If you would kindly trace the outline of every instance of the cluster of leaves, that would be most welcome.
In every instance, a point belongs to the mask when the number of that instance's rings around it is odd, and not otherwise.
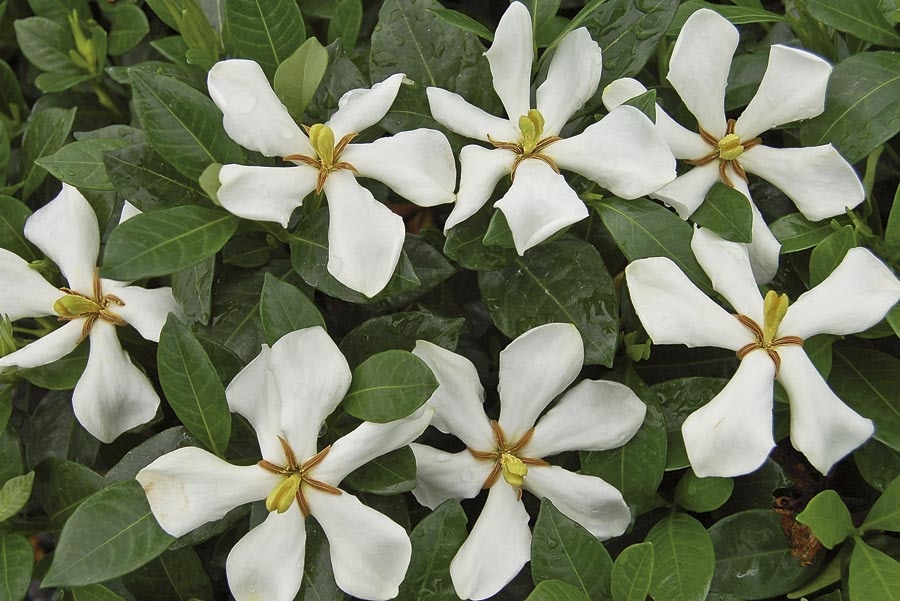
[[[157,526],[134,474],[153,459],[181,446],[198,445],[238,463],[257,459],[256,440],[247,423],[228,412],[223,387],[266,344],[302,326],[325,325],[354,369],[353,388],[324,435],[336,438],[355,418],[382,421],[409,414],[435,387],[429,370],[407,351],[421,338],[472,357],[488,390],[496,378],[497,354],[509,339],[546,322],[574,322],[586,343],[584,376],[624,381],[648,404],[647,421],[622,449],[561,457],[565,465],[603,478],[621,490],[636,519],[628,534],[603,545],[547,502],[536,504],[531,566],[498,595],[500,599],[654,601],[733,601],[776,598],[865,601],[900,599],[900,419],[898,415],[900,310],[858,337],[817,336],[804,348],[840,398],[876,424],[875,437],[823,478],[787,443],[787,403],[776,404],[776,452],[758,472],[739,478],[697,478],[690,469],[679,429],[685,417],[718,393],[738,363],[732,352],[651,347],[619,285],[626,262],[653,256],[670,257],[706,293],[713,289],[690,251],[691,226],[654,200],[606,198],[592,182],[571,178],[592,209],[590,218],[519,257],[503,220],[486,209],[443,236],[438,228],[448,209],[420,209],[397,199],[391,206],[406,217],[409,232],[395,276],[373,300],[340,285],[326,270],[328,208],[312,195],[287,228],[239,220],[216,206],[211,164],[275,164],[231,142],[205,87],[206,72],[219,58],[242,57],[258,61],[295,119],[307,124],[325,121],[343,93],[403,71],[410,81],[380,125],[385,132],[439,126],[430,116],[424,88],[434,85],[460,94],[477,106],[499,112],[483,50],[506,3],[456,2],[452,9],[433,0],[118,0],[1,0],[0,16],[0,245],[33,262],[42,258],[21,234],[25,220],[66,182],[84,192],[103,226],[115,224],[125,198],[144,211],[107,235],[101,263],[103,277],[167,282],[189,317],[186,324],[170,318],[157,347],[125,329],[122,342],[164,393],[165,405],[155,421],[103,446],[81,429],[72,412],[69,392],[86,364],[87,344],[56,363],[0,380],[0,601],[23,599],[32,577],[74,600],[226,598],[224,555],[264,511],[241,509],[176,541]],[[696,0],[527,0],[539,49],[548,52],[571,30],[585,26],[603,50],[603,86],[621,76],[637,76],[681,123],[691,122],[665,80],[667,60],[681,24],[697,7],[713,8],[743,29],[725,100],[729,111],[746,106],[762,75],[771,43],[797,44],[834,62],[824,114],[807,122],[768,134],[783,146],[832,143],[864,176],[866,202],[846,215],[820,222],[807,221],[779,191],[763,181],[751,180],[753,195],[782,245],[781,269],[773,285],[793,297],[826,277],[852,246],[867,246],[894,268],[900,267],[900,52],[900,3],[893,0],[735,0],[719,3]],[[480,501],[448,502],[429,514],[407,494],[416,481],[413,454],[401,448],[351,475],[347,483],[365,500],[411,530],[414,556],[399,599],[454,599],[448,564],[467,534],[467,515]],[[751,217],[747,203],[716,188],[692,220],[731,240],[749,242]],[[306,574],[298,599],[343,599],[332,578],[326,540],[314,527],[308,534]],[[0,322],[0,350],[10,352],[48,324]],[[591,124],[604,110],[597,94],[581,112],[575,126]],[[456,151],[463,140],[448,135]]]

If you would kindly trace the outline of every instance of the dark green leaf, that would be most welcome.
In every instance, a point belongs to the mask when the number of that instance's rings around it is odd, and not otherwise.
[[[302,119],[307,106],[314,96],[328,66],[328,52],[318,41],[315,37],[311,37],[278,65],[274,78],[274,91],[293,117],[298,120]]]
[[[831,234],[835,232],[830,220],[826,221],[814,222],[808,220],[799,213],[792,213],[776,220],[770,225],[770,229],[781,244],[781,254],[787,254],[814,247]]]
[[[150,31],[148,19],[143,10],[133,4],[120,3],[114,5],[109,12],[110,26],[107,49],[108,53],[112,56],[119,56],[134,48]]]
[[[655,601],[705,601],[713,575],[715,560],[712,542],[704,527],[694,519],[684,514],[674,513],[656,523],[647,535],[646,541],[653,543],[654,563],[650,592]]]
[[[690,463],[687,456],[681,432],[681,427],[685,419],[693,412],[709,402],[722,390],[728,380],[718,378],[692,377],[674,379],[653,386],[654,392],[658,395],[665,418],[668,443],[666,470],[672,470],[688,467]]]
[[[416,485],[416,462],[412,451],[407,445],[381,456],[365,464],[351,473],[345,478],[344,483],[359,491],[380,495],[393,495],[411,491]]]
[[[34,410],[29,421],[29,428],[23,439],[26,452],[26,458],[29,468],[33,468],[46,458],[53,457],[67,459],[89,465],[94,463],[100,443],[83,428],[75,418],[71,403],[71,392],[51,392],[44,396]]]
[[[828,489],[819,493],[811,500],[803,511],[796,516],[796,521],[809,527],[812,532],[816,537],[826,548],[831,549],[848,537],[853,535],[855,530],[849,511],[836,491]]]
[[[172,289],[174,297],[185,312],[188,318],[204,325],[209,322],[211,309],[212,291],[215,263],[215,257],[211,256],[186,269],[172,274]]]
[[[900,413],[896,401],[896,394],[900,387],[900,361],[896,358],[875,350],[850,348],[835,348],[833,354],[833,363],[831,376],[829,382],[836,395],[863,416],[872,419],[875,423],[874,438],[900,452]]]
[[[14,477],[20,475],[24,472],[22,458],[22,452],[18,438],[13,430],[9,427],[0,433],[0,484],[4,483]]]
[[[131,593],[139,599],[152,599],[156,601],[182,601],[193,598],[208,600],[214,599],[212,585],[201,561],[192,547],[184,547],[164,553],[157,558],[123,577],[123,582]]]
[[[30,583],[34,560],[34,551],[26,538],[15,534],[9,534],[4,536],[0,535],[0,572],[4,576],[0,582],[0,601],[21,601],[25,596]]]
[[[327,30],[327,40],[329,44],[336,40],[340,39],[344,48],[349,52],[355,47],[359,33],[363,15],[363,8],[361,0],[337,0]]]
[[[70,132],[75,118],[76,109],[49,108],[45,110],[33,113],[27,124],[22,143],[22,154],[20,172],[21,179],[24,183],[22,190],[22,198],[27,199],[46,178],[46,171],[35,163],[40,158],[54,153],[62,147]]]
[[[27,115],[28,107],[25,102],[17,76],[8,63],[0,58],[0,124],[4,125],[10,138],[15,137],[21,129],[21,123]]]
[[[829,235],[813,249],[810,258],[809,270],[811,287],[817,285],[829,275],[842,261],[848,250],[857,246],[857,241],[853,226],[847,225]]]
[[[446,318],[422,312],[410,312],[385,315],[373,318],[359,325],[344,337],[340,344],[340,349],[351,366],[359,365],[366,357],[386,350],[397,349],[412,351],[417,340],[426,340],[450,350],[455,350],[460,332],[465,323],[464,318]]]
[[[260,64],[270,80],[274,77],[277,67],[290,56],[306,39],[305,26],[299,9],[295,0],[224,0],[224,13],[223,40],[229,55],[238,58],[250,58]]]
[[[682,3],[671,25],[670,32],[673,35],[679,31],[688,17],[698,9],[705,8],[716,11],[735,25],[776,22],[785,19],[782,15],[764,10],[761,5],[749,6],[731,6],[715,4],[700,0],[689,0]]]
[[[75,587],[67,590],[63,597],[63,601],[125,601],[125,599],[102,585],[98,584],[93,584],[82,587]]]
[[[34,471],[9,479],[0,488],[0,523],[4,522],[15,515],[24,507],[31,495],[32,487],[34,480]]]
[[[6,186],[11,156],[11,141],[7,128],[3,123],[3,111],[0,109],[0,186]]]
[[[128,144],[124,141],[114,138],[99,138],[95,139],[73,142],[63,147],[55,153],[37,160],[37,164],[45,169],[58,179],[80,189],[86,189],[114,191],[115,189],[108,178],[104,161],[104,152],[122,149]]]
[[[21,19],[17,19],[14,23],[18,45],[22,52],[29,61],[41,70],[59,72],[70,71],[76,68],[69,56],[68,51],[74,49],[74,44],[71,32],[59,24],[50,19],[38,16]]]
[[[589,598],[579,589],[567,583],[559,581],[546,581],[538,584],[525,600],[528,601],[589,601]]]
[[[888,555],[864,543],[861,539],[856,539],[851,557],[849,568],[849,591],[853,601],[873,600],[886,601],[900,601],[900,563]]]
[[[260,300],[260,318],[267,342],[271,345],[284,335],[293,331],[316,326],[325,327],[325,323],[317,308],[309,298],[295,286],[283,281],[269,273],[265,273]]]
[[[709,229],[723,238],[735,242],[748,243],[752,240],[751,231],[753,218],[751,206],[746,197],[740,192],[720,182],[716,182],[707,194],[705,200],[691,216],[693,222]]]
[[[628,100],[624,104],[638,109],[648,117],[652,122],[656,123],[657,99],[655,90],[649,90]]]
[[[517,254],[514,250],[502,247],[492,246],[485,246],[484,239],[488,229],[493,221],[493,215],[501,213],[488,209],[483,209],[468,219],[450,229],[447,235],[444,247],[444,254],[466,269],[477,270],[493,270],[508,266],[515,258]]]
[[[872,507],[865,521],[861,527],[862,531],[873,530],[886,530],[894,532],[900,532],[900,477],[896,477],[885,489],[883,493]]]
[[[306,533],[306,551],[301,588],[295,601],[345,601],[346,597],[335,583],[329,551],[328,541],[320,526],[315,521],[309,520],[307,524]]]
[[[51,390],[70,390],[77,384],[86,366],[88,356],[89,344],[80,344],[73,352],[51,363],[26,370],[22,374],[25,379],[38,386]]]
[[[889,483],[900,475],[900,452],[880,443],[876,440],[871,439],[853,453],[855,463],[860,473],[867,483],[876,490],[883,492]]]
[[[448,499],[426,516],[413,530],[410,536],[412,544],[412,557],[406,578],[401,585],[397,601],[454,601],[458,599],[451,581],[449,571],[450,563],[467,536],[467,518],[458,501]]]
[[[393,350],[380,353],[369,358],[354,369],[351,386],[343,402],[343,406],[347,413],[362,420],[382,423],[408,416],[426,402],[437,387],[437,381],[428,366],[419,358],[407,351]]]
[[[823,24],[842,32],[849,33],[861,39],[878,45],[894,47],[900,47],[900,38],[886,19],[877,0],[804,0],[803,6],[814,18]]]
[[[624,549],[616,559],[612,569],[611,588],[613,601],[645,601],[650,589],[654,563],[654,556],[652,543],[646,542],[632,545]]]
[[[176,426],[163,431],[137,445],[125,454],[123,458],[106,473],[104,480],[107,485],[133,480],[139,471],[151,463],[160,456],[180,448],[199,445],[199,441],[182,426]]]
[[[694,471],[689,469],[683,475],[676,486],[675,495],[675,502],[688,511],[699,512],[708,512],[718,508],[728,501],[735,485],[731,478],[709,477],[701,478],[695,475]]]
[[[443,21],[461,30],[475,35],[489,41],[493,41],[493,32],[480,22],[465,14],[455,10],[444,8],[429,9],[434,14]]]
[[[22,203],[11,197],[0,195],[0,246],[18,255],[27,261],[36,260],[38,256],[33,249],[32,245],[25,238],[23,233],[25,222],[32,212]]]
[[[113,187],[141,210],[148,211],[182,205],[193,205],[205,202],[205,196],[195,182],[182,175],[155,152],[149,143],[140,143],[117,150],[104,153],[104,161],[108,177]]]
[[[78,463],[57,458],[48,458],[38,465],[36,471],[35,495],[49,518],[48,528],[53,531],[58,531],[83,500],[100,490],[103,485],[103,477],[87,467]]]

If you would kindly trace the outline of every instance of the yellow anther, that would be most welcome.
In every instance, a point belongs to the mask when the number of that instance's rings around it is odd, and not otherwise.
[[[317,155],[317,156],[323,167],[327,169],[331,167],[334,161],[335,141],[334,133],[331,128],[323,124],[315,124],[309,128],[309,136],[310,142]]]
[[[775,291],[771,290],[766,294],[764,301],[763,332],[763,345],[769,346],[775,339],[778,329],[788,309],[789,301],[787,294],[778,295]]]
[[[299,473],[295,473],[282,479],[271,491],[266,499],[266,506],[267,510],[282,513],[286,512],[295,501],[303,479]]]
[[[102,307],[95,301],[89,298],[83,296],[72,294],[66,294],[56,300],[53,306],[54,310],[60,317],[68,319],[73,319],[85,316],[98,314],[102,311]]]
[[[519,117],[518,125],[522,136],[522,148],[525,154],[530,154],[535,148],[542,138],[544,125],[545,121],[540,112],[535,109],[530,109],[527,114]]]
[[[733,160],[739,157],[745,150],[740,138],[737,134],[730,133],[719,140],[716,144],[718,151],[719,158],[726,160]]]
[[[506,482],[512,486],[517,488],[521,488],[524,482],[524,478],[527,474],[528,470],[527,465],[518,457],[509,453],[503,453],[500,458],[500,463],[503,476]]]

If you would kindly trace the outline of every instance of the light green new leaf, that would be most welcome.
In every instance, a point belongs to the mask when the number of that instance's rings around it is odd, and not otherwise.
[[[3,576],[0,580],[0,601],[21,601],[25,597],[31,578],[34,560],[34,551],[26,538],[16,534],[0,535],[0,572]]]
[[[654,552],[653,576],[651,582],[650,593],[655,601],[705,601],[713,575],[715,563],[713,547],[710,537],[700,523],[692,517],[679,513],[674,513],[656,523],[647,535],[646,542],[652,543]]]
[[[856,539],[850,561],[849,570],[849,583],[850,601],[900,601],[900,563],[888,555],[864,543],[861,539]]]
[[[16,514],[24,507],[31,495],[32,486],[34,481],[34,471],[11,479],[4,483],[0,491],[0,524]]]
[[[314,96],[319,85],[328,67],[328,52],[318,41],[315,37],[311,37],[278,65],[274,78],[274,91],[293,117],[298,120],[302,119],[305,109]]]
[[[897,477],[888,485],[881,496],[873,505],[865,521],[861,527],[862,531],[875,530],[886,530],[894,532],[900,532],[900,477]]]
[[[812,499],[801,513],[796,516],[796,521],[809,527],[812,532],[826,548],[831,549],[848,537],[853,535],[855,530],[849,511],[836,491],[829,489],[821,492]]]
[[[653,543],[645,542],[632,545],[624,549],[616,559],[612,569],[611,591],[613,601],[645,601],[649,593],[654,563]]]
[[[430,369],[423,361],[410,352],[398,350],[390,350],[371,357],[353,370],[351,386],[343,402],[344,409],[351,415],[363,420],[382,423],[408,416],[425,403],[437,387],[437,381]]]

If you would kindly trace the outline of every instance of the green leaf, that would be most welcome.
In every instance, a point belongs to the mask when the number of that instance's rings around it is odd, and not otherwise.
[[[209,322],[212,298],[212,287],[215,264],[215,257],[211,256],[186,269],[172,274],[172,291],[175,298],[184,311],[188,318],[204,325]]]
[[[705,601],[713,575],[715,564],[713,545],[707,532],[699,522],[685,514],[674,513],[656,523],[647,535],[645,541],[653,544],[654,556],[653,576],[651,582],[650,593],[655,601]]]
[[[493,222],[493,214],[501,214],[489,208],[480,211],[471,217],[450,229],[447,235],[444,247],[444,254],[466,269],[479,271],[500,269],[510,264],[516,257],[516,250],[494,246],[485,246],[484,239],[488,229]]]
[[[415,457],[410,447],[404,446],[370,461],[348,475],[343,482],[358,491],[380,495],[393,495],[411,491],[416,486],[416,466]]]
[[[339,39],[347,52],[352,51],[356,44],[360,29],[363,15],[363,8],[361,0],[338,0],[334,8],[327,31],[327,40],[329,44]]]
[[[127,281],[169,274],[185,269],[214,254],[222,248],[237,228],[239,219],[221,209],[210,209],[192,206],[181,206],[137,215],[116,227],[110,236],[105,248],[101,273],[103,277]]]
[[[8,63],[0,58],[0,122],[5,128],[11,138],[17,136],[21,129],[21,122],[28,114],[28,106],[25,102],[17,76]]]
[[[473,34],[490,42],[493,41],[493,32],[480,22],[466,14],[455,10],[444,8],[429,9],[433,13],[441,20],[463,31]]]
[[[438,506],[416,525],[410,536],[412,547],[412,557],[406,578],[401,585],[397,601],[454,601],[458,599],[451,581],[449,572],[450,564],[462,544],[468,536],[466,516],[458,501],[451,499]]]
[[[829,382],[835,394],[861,415],[872,419],[875,424],[874,438],[892,448],[896,451],[900,451],[900,413],[896,401],[896,393],[900,388],[900,359],[875,350],[837,347],[833,352],[833,365]]]
[[[479,284],[484,302],[496,327],[510,338],[515,338],[531,328],[551,322],[573,323],[578,329],[585,345],[585,364],[612,366],[617,345],[618,329],[618,296],[612,280],[598,251],[588,243],[566,236],[531,249],[522,257],[517,256],[509,266],[499,270],[479,273]]]
[[[746,197],[740,192],[720,182],[716,182],[707,194],[704,201],[700,206],[690,217],[693,222],[712,231],[727,240],[742,243],[750,243],[752,238],[751,231],[753,218],[751,206]]]
[[[160,383],[170,405],[186,428],[216,455],[223,457],[231,432],[231,417],[225,395],[225,390],[212,363],[203,348],[187,327],[171,313],[161,331],[157,353],[157,360]]]
[[[325,327],[325,323],[319,311],[310,298],[296,287],[275,277],[269,273],[265,273],[260,300],[260,317],[262,325],[268,344],[273,344],[284,335],[293,331],[316,326]]]
[[[229,55],[236,58],[248,58],[256,61],[263,69],[270,80],[275,76],[276,70],[306,39],[305,24],[295,0],[225,0],[224,7],[223,41]]]
[[[184,427],[179,425],[165,430],[138,444],[126,453],[124,457],[107,472],[104,478],[104,485],[120,483],[134,480],[138,472],[159,457],[180,448],[198,445],[199,441],[187,431]]]
[[[24,183],[22,190],[22,198],[27,200],[44,180],[47,174],[45,170],[36,164],[37,159],[53,154],[62,147],[70,132],[75,118],[76,109],[49,108],[32,114],[28,122],[22,142],[22,154],[20,172],[21,179]]]
[[[137,482],[129,481],[103,489],[83,502],[68,520],[60,536],[51,567],[41,583],[45,587],[76,586],[101,582],[130,572],[163,553],[174,539],[161,530],[151,512],[143,490]]]
[[[809,527],[812,532],[826,548],[831,549],[848,537],[853,535],[855,530],[849,511],[837,492],[828,488],[816,495],[801,513],[796,516],[796,521]]]
[[[22,463],[22,452],[18,437],[12,429],[8,427],[0,433],[0,465],[0,484],[4,483],[12,478],[22,474],[24,471]]]
[[[849,588],[851,601],[866,601],[870,600],[887,601],[900,601],[900,563],[884,553],[866,544],[860,539],[856,539],[850,561],[849,570]]]
[[[546,581],[538,584],[528,596],[525,601],[589,601],[589,598],[579,589],[567,583],[559,581]]]
[[[30,427],[23,439],[26,455],[27,465],[32,468],[48,457],[63,458],[89,465],[94,463],[100,445],[99,441],[88,433],[77,421],[73,412],[70,392],[54,392],[45,395],[33,411],[29,423]]]
[[[17,19],[14,23],[17,41],[22,53],[30,62],[43,71],[62,72],[77,69],[67,53],[75,48],[71,32],[59,24],[48,18],[38,16],[21,19]]]
[[[628,100],[624,104],[639,109],[646,117],[656,124],[657,96],[655,90],[649,90]]]
[[[0,523],[4,522],[15,515],[24,507],[31,495],[32,487],[34,480],[34,472],[32,471],[24,475],[12,478],[5,482],[0,489]]]
[[[654,555],[652,543],[645,542],[632,545],[624,549],[616,559],[612,569],[611,589],[613,601],[645,601],[649,593],[654,563]]]
[[[79,344],[73,352],[51,363],[26,370],[21,375],[32,384],[51,390],[70,390],[76,385],[84,370],[87,362],[89,344]]]
[[[243,163],[243,153],[242,149],[228,137],[223,128],[221,113],[209,98],[188,85],[170,77],[149,73],[136,69],[130,69],[134,109],[147,134],[147,138],[157,153],[184,175],[195,182],[210,163]]]
[[[894,47],[900,47],[900,38],[889,23],[882,12],[878,0],[804,0],[803,6],[814,18],[823,24],[842,32],[849,33],[861,39],[878,45]]]
[[[653,386],[653,391],[658,395],[665,418],[665,425],[667,432],[667,457],[666,470],[672,470],[684,468],[690,465],[685,448],[681,431],[682,424],[689,415],[713,399],[724,387],[728,380],[720,378],[691,377],[669,380]]]
[[[886,489],[887,485],[900,475],[900,452],[884,445],[876,440],[871,439],[853,453],[855,463],[860,473],[867,483],[876,490],[882,492]]]
[[[395,349],[412,351],[418,340],[425,340],[450,350],[455,350],[460,332],[465,324],[465,318],[447,318],[422,312],[415,311],[406,313],[397,313],[375,317],[364,322],[348,333],[340,343],[340,349],[351,366],[359,365],[366,357],[386,350]]]
[[[861,527],[861,531],[876,530],[886,530],[894,532],[900,532],[900,477],[897,477],[888,485],[882,494],[872,507],[865,521]]]
[[[0,195],[0,246],[18,255],[27,261],[37,260],[38,256],[31,245],[24,236],[24,225],[31,212],[26,205],[11,197]]]
[[[895,101],[900,94],[900,54],[893,52],[867,52],[851,56],[836,65],[829,79],[824,113],[806,122],[800,129],[800,138],[803,146],[812,146],[832,143],[851,164],[860,161],[877,147],[897,134],[900,129],[900,105]]]
[[[815,222],[809,220],[799,213],[792,213],[775,220],[770,226],[770,230],[781,244],[781,254],[787,254],[814,247],[836,230],[831,224],[831,220]]]
[[[48,528],[52,531],[59,531],[81,502],[101,489],[103,485],[103,477],[80,463],[57,458],[47,458],[36,467],[35,495],[49,519]]]
[[[710,512],[726,503],[731,496],[734,488],[734,481],[730,478],[710,477],[700,478],[690,469],[683,474],[676,487],[674,500],[683,508],[693,512]]]
[[[134,4],[116,4],[111,6],[109,11],[110,27],[107,43],[107,53],[112,56],[119,56],[133,49],[150,31],[149,23],[144,11]]]
[[[303,116],[307,106],[315,95],[328,66],[328,52],[318,41],[315,37],[311,37],[278,65],[274,78],[274,89],[278,97],[296,120],[301,120]]]
[[[63,596],[63,601],[125,601],[125,599],[102,585],[98,584],[87,585],[87,586],[68,589]]]
[[[409,352],[398,350],[390,350],[371,357],[354,369],[350,388],[343,402],[344,409],[351,415],[362,420],[382,423],[408,416],[425,403],[437,387],[437,381],[430,369],[422,360]]]
[[[810,287],[815,286],[825,279],[842,261],[848,250],[857,246],[857,240],[853,226],[847,225],[832,233],[816,246],[811,253],[809,269],[810,277]]]
[[[208,600],[214,598],[210,580],[199,557],[192,547],[184,547],[176,550],[168,551],[157,558],[134,571],[125,575],[122,579],[129,592],[139,599],[152,599],[156,601],[182,601],[193,598]]]
[[[34,558],[34,551],[26,538],[15,534],[9,534],[4,536],[0,535],[0,571],[4,576],[0,581],[0,601],[20,601],[24,599],[31,580]]]
[[[565,582],[583,591],[589,599],[603,599],[609,597],[612,566],[612,560],[602,543],[582,526],[557,510],[550,500],[544,498],[541,502],[540,512],[534,527],[531,548],[531,564],[532,578],[536,584],[546,581],[556,580]]]
[[[688,0],[681,5],[671,26],[669,34],[675,35],[681,28],[688,17],[698,9],[704,8],[716,11],[735,25],[776,22],[784,20],[782,15],[764,10],[761,5],[751,6],[733,6],[721,5],[699,0]]]
[[[107,175],[104,159],[105,152],[121,149],[128,145],[125,141],[114,138],[99,138],[70,143],[51,155],[39,159],[35,162],[48,171],[59,180],[81,189],[87,189],[111,191],[115,190]]]
[[[205,196],[196,183],[184,176],[157,154],[149,143],[141,143],[104,153],[103,157],[107,175],[112,186],[132,203],[144,212],[182,205],[196,205],[204,202]]]

